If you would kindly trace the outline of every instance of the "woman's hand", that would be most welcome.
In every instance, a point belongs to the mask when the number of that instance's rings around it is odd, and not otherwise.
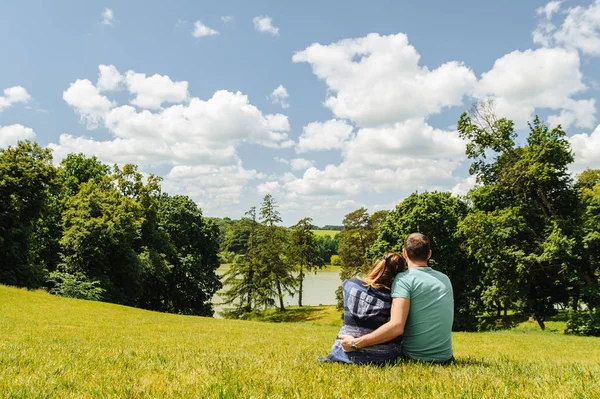
[[[345,353],[346,352],[351,352],[355,349],[353,348],[352,347],[352,342],[356,339],[352,336],[348,335],[340,335],[339,338],[341,341],[341,345]]]

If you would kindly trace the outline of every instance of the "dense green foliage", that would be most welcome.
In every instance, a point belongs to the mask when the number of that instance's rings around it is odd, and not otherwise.
[[[35,243],[41,239],[35,234],[38,221],[46,213],[56,174],[56,170],[52,165],[52,158],[50,150],[41,148],[37,143],[23,142],[18,146],[0,149],[0,260],[0,282],[12,285],[32,287],[39,287],[44,283],[45,277],[44,264],[35,261],[39,258],[40,247]]]
[[[203,218],[200,210],[190,198],[181,196],[172,197],[161,192],[160,179],[152,175],[144,178],[135,165],[111,168],[93,157],[89,158],[81,154],[69,154],[58,167],[53,166],[51,152],[29,142],[20,142],[17,146],[0,149],[0,256],[3,260],[0,266],[0,283],[31,288],[46,287],[56,295],[113,302],[155,310],[185,314],[212,315],[211,297],[222,286],[215,273],[218,266],[218,229],[215,224]]]
[[[312,220],[308,217],[303,219],[289,229],[280,226],[281,218],[274,198],[268,193],[264,198],[258,217],[255,208],[251,208],[241,220],[232,223],[226,234],[225,251],[237,252],[231,267],[225,275],[224,283],[226,290],[221,294],[229,308],[223,312],[224,316],[234,318],[248,318],[250,313],[274,305],[277,298],[279,311],[285,311],[283,300],[284,293],[298,294],[298,305],[302,306],[303,281],[306,273],[321,267],[325,264],[320,256],[319,239],[313,232]]]
[[[598,258],[600,239],[600,172],[590,170],[581,174],[577,183],[573,182],[568,167],[573,158],[565,133],[559,126],[551,130],[536,118],[523,145],[517,145],[513,122],[495,116],[489,103],[476,104],[470,114],[464,113],[458,123],[459,135],[467,141],[466,153],[473,162],[470,169],[479,184],[464,198],[453,197],[448,193],[430,193],[414,194],[405,199],[381,226],[377,240],[366,252],[371,260],[389,249],[400,251],[407,233],[420,231],[431,238],[433,250],[431,265],[449,275],[454,285],[456,314],[454,328],[460,330],[490,328],[489,315],[513,312],[533,317],[544,330],[546,320],[560,308],[571,309],[571,319],[567,332],[588,335],[599,335],[600,273]]]
[[[19,398],[333,398],[600,398],[600,351],[597,338],[567,336],[555,333],[521,329],[517,332],[473,333],[453,333],[453,344],[457,362],[448,366],[401,362],[385,367],[343,365],[318,363],[315,359],[328,353],[340,326],[312,323],[274,323],[190,317],[146,311],[103,303],[60,298],[40,292],[33,292],[0,286],[0,397]],[[271,317],[292,316],[293,312],[272,312]],[[548,331],[556,327],[549,321]]]

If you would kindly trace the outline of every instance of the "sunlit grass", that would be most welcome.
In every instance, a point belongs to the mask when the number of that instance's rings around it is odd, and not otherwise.
[[[98,397],[283,398],[396,398],[400,397],[479,398],[600,398],[600,339],[533,331],[454,334],[454,345],[457,362],[450,366],[403,363],[388,367],[350,366],[317,363],[316,358],[327,354],[339,327],[309,323],[273,323],[227,320],[164,314],[102,303],[58,298],[39,291],[35,292],[0,286],[0,397],[11,398],[52,397]]]

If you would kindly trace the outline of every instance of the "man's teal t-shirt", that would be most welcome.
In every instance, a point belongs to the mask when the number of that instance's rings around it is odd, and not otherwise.
[[[392,298],[408,298],[410,302],[410,308],[404,330],[402,344],[402,354],[413,359],[429,361],[446,361],[453,357],[451,328],[453,323],[454,306],[453,292],[450,280],[446,275],[429,267],[417,267],[398,274],[394,280],[392,287]]]

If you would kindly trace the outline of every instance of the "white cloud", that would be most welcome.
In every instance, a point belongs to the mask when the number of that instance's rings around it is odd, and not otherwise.
[[[564,14],[565,16],[561,24],[557,27],[552,21],[553,16],[559,11],[562,2],[554,1],[547,3],[545,7],[538,9],[538,14],[542,15],[542,17],[533,33],[533,41],[544,46],[560,46],[577,49],[587,55],[600,56],[600,0],[593,0],[588,7],[578,6],[568,8]]]
[[[113,10],[109,8],[105,8],[102,13],[101,15],[102,19],[101,23],[104,25],[112,26],[113,25],[115,20]]]
[[[99,71],[97,85],[98,91],[111,91],[118,90],[119,86],[123,80],[123,76],[119,72],[115,66],[111,65],[99,65]]]
[[[481,99],[491,97],[495,99],[498,114],[513,120],[520,126],[524,126],[525,122],[531,119],[536,108],[546,108],[554,110],[563,110],[561,120],[570,122],[578,126],[587,128],[592,127],[594,122],[595,104],[594,100],[576,100],[571,97],[585,91],[588,87],[582,82],[583,76],[580,70],[580,60],[577,52],[559,48],[541,48],[536,50],[514,51],[496,60],[492,69],[483,74],[475,89],[475,96]]]
[[[546,6],[540,7],[535,11],[540,15],[544,15],[546,19],[551,19],[554,14],[558,11],[559,11],[562,1],[558,1],[554,0],[549,2],[545,5]]]
[[[221,21],[224,23],[228,23],[233,21],[234,19],[234,17],[232,16],[221,16]]]
[[[279,28],[274,26],[271,18],[267,16],[257,16],[253,18],[254,29],[261,32],[269,33],[274,36],[279,36]]]
[[[174,192],[185,193],[204,204],[205,208],[217,208],[221,206],[226,206],[240,203],[239,199],[245,187],[249,181],[257,179],[263,179],[266,177],[255,170],[245,170],[240,163],[237,164],[217,167],[213,166],[199,165],[191,166],[179,165],[172,168],[165,178],[164,191],[174,190]]]
[[[469,176],[454,186],[451,191],[452,195],[458,196],[461,195],[466,195],[469,191],[470,190],[475,187],[476,183],[476,177],[474,176]]]
[[[305,159],[303,158],[295,158],[290,160],[290,165],[292,170],[297,171],[301,170],[305,170],[313,166],[314,165],[314,161]]]
[[[74,108],[79,115],[81,120],[86,122],[88,129],[95,129],[111,108],[116,104],[100,93],[97,87],[92,84],[88,79],[80,79],[72,83],[68,89],[62,93],[64,101]]]
[[[255,106],[249,103],[248,97],[240,92],[217,91],[207,101],[193,96],[185,104],[176,104],[157,109],[139,109],[127,104],[119,106],[105,96],[88,80],[77,80],[65,92],[63,97],[81,116],[84,122],[104,125],[113,137],[109,140],[100,140],[62,133],[58,143],[50,144],[58,161],[71,152],[81,152],[95,156],[107,163],[119,163],[132,162],[144,167],[162,164],[171,167],[164,184],[174,193],[185,193],[209,207],[223,207],[225,203],[236,204],[248,182],[266,177],[255,170],[245,170],[236,149],[245,142],[276,148],[294,145],[288,137],[290,127],[287,116],[279,114],[264,114]],[[125,74],[123,88],[136,96],[133,101],[146,107],[158,107],[164,102],[173,102],[177,99],[189,98],[187,82],[172,82],[167,76],[155,75],[150,77],[130,71]],[[101,68],[100,76],[109,71],[116,72],[112,68]],[[157,90],[156,87],[167,87],[171,90]],[[103,86],[114,88],[114,84],[107,84]]]
[[[189,96],[188,87],[188,81],[183,81],[173,82],[168,76],[156,74],[148,77],[142,73],[137,73],[133,71],[128,71],[125,75],[125,82],[130,92],[136,96],[130,103],[142,108],[153,109],[157,109],[161,107],[163,103],[173,103],[186,102]]]
[[[345,141],[349,139],[352,135],[353,127],[345,121],[334,119],[324,122],[312,122],[303,128],[303,132],[296,147],[296,151],[299,153],[311,151],[316,151],[337,149],[341,149],[344,145]]]
[[[347,143],[344,149],[345,159],[349,162],[363,166],[388,167],[409,167],[406,163],[406,158],[416,158],[424,160],[439,159],[445,159],[453,161],[457,161],[464,158],[465,144],[456,131],[446,131],[433,128],[422,119],[415,119],[385,127],[375,128],[364,128],[359,130],[354,138]]]
[[[220,33],[219,32],[213,29],[208,27],[205,25],[200,21],[196,21],[194,24],[194,29],[192,33],[192,35],[196,38],[218,35]]]
[[[591,134],[576,134],[568,138],[574,153],[575,163],[569,168],[574,172],[580,172],[587,168],[597,169],[600,168],[600,126],[599,124]]]
[[[23,140],[29,140],[34,139],[36,135],[32,129],[19,124],[13,124],[15,125],[4,126],[0,126],[0,148],[1,148],[17,144],[18,141]]]
[[[387,123],[400,122],[437,113],[448,107],[462,105],[464,96],[470,93],[476,82],[476,78],[472,71],[461,63],[456,61],[448,62],[433,70],[419,65],[420,57],[414,47],[408,43],[407,35],[401,33],[387,36],[372,33],[364,37],[355,39],[347,39],[328,45],[314,44],[293,56],[293,62],[306,62],[312,65],[313,73],[327,84],[329,91],[325,104],[337,117],[350,119],[360,126],[374,126]]]
[[[279,182],[275,181],[270,181],[258,185],[257,188],[257,192],[261,195],[272,194],[270,195],[276,196],[281,193],[280,192],[281,186]]]
[[[460,180],[452,174],[464,158],[464,144],[456,132],[435,129],[425,123],[422,118],[384,127],[359,129],[355,136],[346,141],[342,148],[343,161],[338,165],[329,165],[321,170],[311,166],[301,177],[281,180],[288,199],[299,200],[304,203],[321,202],[326,198],[341,198],[368,192],[383,193],[388,192],[403,192],[408,194],[416,190],[433,189],[437,188],[447,190],[452,188]]]
[[[269,95],[268,99],[269,98],[273,104],[278,104],[283,108],[285,109],[289,107],[289,103],[288,101],[289,95],[286,88],[282,85],[280,85]]]
[[[4,95],[0,97],[0,112],[16,103],[26,103],[30,101],[31,97],[28,93],[26,89],[20,86],[15,86],[4,89],[3,93]]]

